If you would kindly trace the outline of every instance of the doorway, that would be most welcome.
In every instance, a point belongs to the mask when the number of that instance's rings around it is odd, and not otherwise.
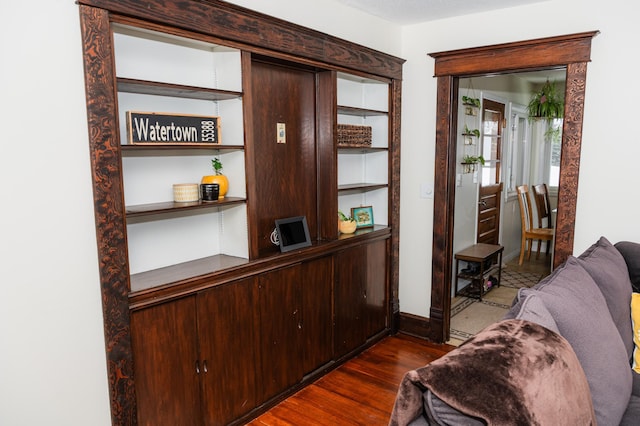
[[[554,267],[564,262],[573,251],[573,241],[582,130],[582,124],[587,64],[590,60],[591,39],[599,32],[593,31],[583,33],[453,51],[429,54],[435,59],[435,75],[437,79],[436,156],[435,165],[438,172],[435,176],[434,202],[439,207],[434,210],[434,219],[431,300],[429,327],[429,338],[437,342],[446,341],[449,336],[453,247],[452,241],[456,171],[456,122],[452,119],[457,109],[459,77],[497,73],[537,70],[561,67],[566,67],[567,81],[561,155],[560,176],[561,185],[556,226],[558,236],[554,246]]]

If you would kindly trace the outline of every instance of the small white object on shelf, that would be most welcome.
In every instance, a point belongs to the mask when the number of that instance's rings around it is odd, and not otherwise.
[[[183,183],[181,184],[174,184],[173,188],[174,202],[194,202],[199,200],[199,185],[196,183]]]

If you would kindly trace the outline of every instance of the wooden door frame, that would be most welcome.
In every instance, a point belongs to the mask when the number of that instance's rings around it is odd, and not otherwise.
[[[565,104],[558,198],[558,213],[556,221],[556,237],[554,245],[554,268],[566,260],[573,251],[574,230],[579,170],[587,64],[590,60],[591,40],[599,31],[581,33],[429,54],[435,61],[435,75],[437,82],[436,140],[434,194],[434,216],[432,262],[431,302],[429,322],[429,338],[437,343],[449,339],[451,299],[451,290],[456,170],[457,128],[456,121],[459,78],[499,73],[529,71],[566,67],[566,81]]]

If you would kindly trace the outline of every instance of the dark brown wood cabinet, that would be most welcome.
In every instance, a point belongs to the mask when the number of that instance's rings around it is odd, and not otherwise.
[[[335,345],[336,357],[341,357],[360,347],[371,337],[385,330],[388,325],[387,293],[387,262],[385,262],[387,240],[382,240],[357,246],[343,250],[336,255],[335,304]]]
[[[148,425],[225,425],[249,411],[255,404],[256,385],[254,368],[255,362],[252,302],[254,279],[245,279],[228,285],[212,288],[188,297],[132,312],[131,330],[138,410],[138,423]]]
[[[201,424],[201,408],[200,385],[198,372],[199,356],[197,336],[196,296],[191,296],[173,302],[155,306],[135,312],[131,316],[131,333],[132,349],[135,353],[134,364],[137,400],[137,413],[138,423],[142,425],[181,424],[186,426]]]
[[[257,346],[259,363],[259,390],[262,403],[301,381],[305,374],[309,373],[332,360],[332,300],[331,257],[325,257],[320,259],[291,266],[260,275],[258,279],[258,315],[255,329],[259,332]]]
[[[254,327],[254,298],[255,278],[248,278],[197,293],[198,328],[197,333],[200,346],[201,362],[201,380],[203,415],[203,425],[226,425],[250,411],[256,404],[257,393],[255,368],[256,362]]]
[[[127,0],[79,0],[96,226],[113,424],[196,425],[242,424],[392,330],[399,310],[397,296],[399,211],[400,107],[403,60],[362,46],[221,1]],[[138,111],[217,116],[222,124],[221,144],[197,145],[160,142],[148,145],[129,145],[126,111]],[[170,184],[199,181],[202,175],[211,174],[211,157],[221,157],[229,182],[229,193],[219,202],[173,202]],[[282,254],[271,239],[275,219],[301,215],[308,217],[312,246]],[[336,211],[371,205],[375,216],[374,226],[349,235],[339,235]],[[367,125],[372,129],[372,147],[338,146],[337,124]],[[286,141],[280,138],[279,129],[286,129]]]

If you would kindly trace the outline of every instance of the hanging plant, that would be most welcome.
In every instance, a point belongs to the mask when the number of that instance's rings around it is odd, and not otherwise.
[[[548,79],[539,92],[534,93],[527,107],[528,113],[530,119],[542,118],[548,120],[558,119],[563,117],[564,109],[564,102],[558,94],[555,86],[555,82],[550,82]]]
[[[472,129],[474,130],[469,129],[467,125],[465,124],[464,130],[462,134],[465,136],[474,136],[478,138],[480,137],[480,130],[478,129]]]
[[[480,99],[467,96],[462,96],[463,105],[473,106],[479,108],[481,104],[480,103]]]
[[[484,166],[485,164],[485,160],[483,156],[482,155],[478,156],[466,155],[463,157],[463,161],[462,164],[474,164],[479,163]]]

